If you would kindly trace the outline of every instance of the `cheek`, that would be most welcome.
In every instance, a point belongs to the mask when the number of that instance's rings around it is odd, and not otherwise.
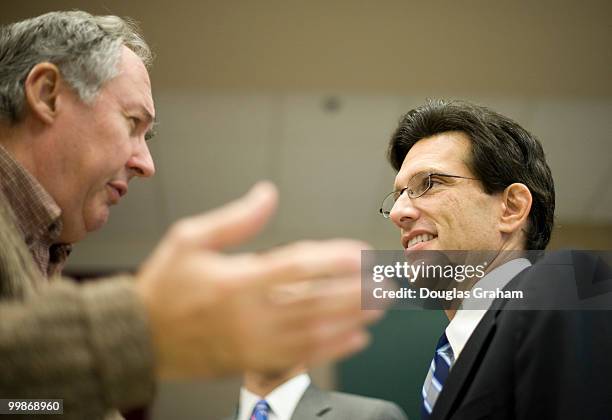
[[[106,185],[103,181],[98,181],[94,184],[90,184],[89,189],[85,198],[83,209],[84,213],[89,214],[95,213],[95,212],[104,207],[107,207],[109,199],[109,195],[107,190]]]
[[[465,215],[463,228],[467,237],[469,235],[470,241],[475,247],[482,248],[488,248],[495,249],[499,237],[499,233],[497,213],[497,203],[491,196],[482,195],[467,204],[463,209]]]
[[[95,142],[96,156],[98,160],[98,166],[102,167],[106,166],[107,170],[123,166],[127,160],[131,152],[132,145],[128,128],[122,116],[121,117],[109,118],[106,113],[103,118],[99,123],[98,130],[99,136]]]
[[[106,178],[107,181],[118,173],[121,169],[125,167],[127,162],[131,155],[131,146],[128,139],[124,141],[108,141],[106,145],[98,151],[95,163],[91,166],[96,168],[97,176],[100,178]]]
[[[465,247],[471,248],[473,247],[492,246],[497,237],[495,202],[492,197],[485,194],[473,195],[469,200],[462,196],[452,194],[436,197],[436,202],[428,205],[427,218],[435,224],[441,241],[448,246],[458,249]]]
[[[454,229],[462,227],[465,223],[465,217],[470,216],[469,203],[454,194],[440,194],[432,198],[431,203],[428,203],[428,213],[433,221],[441,227],[447,229]]]
[[[86,194],[86,205],[89,206],[102,202],[108,201],[109,198],[107,188],[108,182],[117,177],[120,173],[125,164],[126,159],[124,159],[123,152],[119,150],[104,152],[100,151],[88,161],[88,165],[81,171],[80,178],[81,189]]]
[[[83,178],[83,182],[88,184],[83,186],[87,189],[87,194],[90,196],[99,194],[101,190],[105,188],[106,184],[110,181],[112,175],[116,170],[114,167],[110,166],[108,161],[97,161],[92,163],[88,172],[87,171],[88,176]]]

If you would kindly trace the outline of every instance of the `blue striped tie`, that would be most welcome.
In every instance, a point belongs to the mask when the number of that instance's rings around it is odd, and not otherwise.
[[[259,400],[256,404],[252,413],[250,420],[268,420],[269,410],[270,408],[268,403],[264,400]]]
[[[421,416],[423,420],[429,419],[436,401],[448,376],[451,367],[454,362],[454,355],[445,333],[443,333],[438,342],[436,347],[436,351],[430,366],[429,371],[425,380],[422,391],[423,403],[421,409]]]

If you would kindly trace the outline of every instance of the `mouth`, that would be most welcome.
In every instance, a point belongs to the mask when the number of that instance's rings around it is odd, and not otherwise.
[[[421,249],[427,246],[427,244],[437,238],[437,235],[432,234],[427,232],[415,232],[402,238],[402,243],[403,247],[407,250],[414,250]]]
[[[111,203],[114,204],[118,203],[121,198],[122,197],[127,194],[128,187],[125,183],[118,181],[113,181],[115,182],[110,182],[106,185],[109,187],[111,198]]]

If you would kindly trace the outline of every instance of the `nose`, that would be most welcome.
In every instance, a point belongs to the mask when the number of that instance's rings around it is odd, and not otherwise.
[[[135,176],[147,178],[153,176],[155,173],[155,166],[147,144],[145,140],[141,139],[135,148],[134,152],[128,161],[127,165],[130,172],[131,176]]]
[[[390,212],[390,218],[397,227],[401,229],[406,229],[410,223],[412,223],[418,219],[420,215],[419,209],[413,205],[413,199],[409,198],[406,192],[403,192],[395,202]]]

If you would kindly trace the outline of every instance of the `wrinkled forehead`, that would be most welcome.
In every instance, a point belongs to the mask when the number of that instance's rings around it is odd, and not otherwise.
[[[473,175],[467,166],[470,153],[471,143],[467,135],[461,132],[446,132],[422,139],[415,143],[406,155],[394,183],[396,189],[403,188],[415,175],[423,173],[440,173],[467,176]]]

